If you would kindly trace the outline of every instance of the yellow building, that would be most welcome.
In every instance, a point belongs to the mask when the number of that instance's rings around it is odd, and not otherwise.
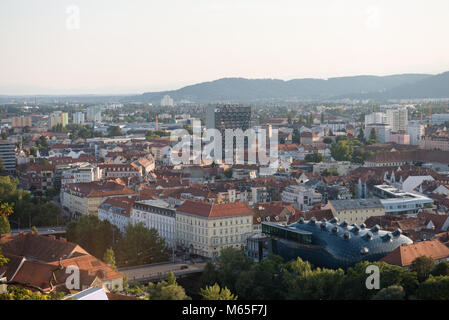
[[[350,200],[332,200],[328,202],[328,209],[330,209],[335,217],[336,217],[341,221],[346,221],[350,224],[360,224],[364,223],[367,219],[373,216],[385,216],[385,209],[383,205],[379,199],[352,199]]]
[[[252,231],[253,213],[251,209],[246,202],[239,202],[223,204],[216,204],[187,200],[176,210],[176,230],[177,244],[189,250],[189,252],[206,257],[217,257],[222,249],[227,247],[231,247],[239,249],[245,246],[247,238],[251,236]]]
[[[65,188],[61,190],[61,201],[63,208],[69,211],[75,219],[84,214],[98,215],[98,206],[107,198],[112,197],[137,195],[137,193],[125,186],[112,181],[95,181],[93,182],[68,184]]]

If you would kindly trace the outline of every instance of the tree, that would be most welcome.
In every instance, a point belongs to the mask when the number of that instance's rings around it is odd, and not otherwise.
[[[3,161],[3,160],[0,156],[0,173],[1,173],[5,172],[5,167]]]
[[[320,116],[320,123],[323,124],[325,120],[324,113],[323,111]]]
[[[36,142],[36,146],[40,149],[46,149],[48,148],[48,144],[47,139],[45,136],[40,136],[38,140]]]
[[[403,287],[399,285],[393,285],[386,288],[381,289],[372,299],[373,300],[403,300],[405,296],[405,292]]]
[[[449,276],[449,262],[447,261],[442,261],[437,264],[436,264],[431,273],[433,277],[440,276]]]
[[[327,144],[331,144],[333,141],[330,137],[326,137],[323,139],[323,143]]]
[[[200,294],[204,300],[237,300],[237,296],[233,295],[229,289],[225,287],[224,288],[220,288],[220,286],[216,283],[212,286],[207,286],[203,289],[200,289]]]
[[[426,280],[429,276],[430,275],[435,264],[435,262],[433,258],[425,256],[422,256],[417,258],[413,261],[411,266],[411,270],[416,272],[418,277],[418,280],[421,282]]]
[[[114,252],[112,248],[108,248],[105,252],[103,259],[103,260],[106,264],[110,266],[115,270],[117,271],[116,263],[115,260],[115,256]]]
[[[250,270],[252,262],[243,252],[234,248],[229,247],[223,249],[217,259],[215,266],[211,264],[206,265],[206,268],[202,274],[201,281],[202,286],[217,284],[221,287],[228,287],[232,292],[236,292],[235,288],[236,282],[242,272]]]
[[[191,300],[186,294],[184,288],[179,285],[176,281],[176,279],[172,271],[170,269],[168,276],[168,281],[162,281],[156,284],[150,282],[145,289],[147,295],[146,299],[151,300]]]
[[[293,131],[292,136],[292,143],[298,144],[299,145],[301,143],[300,134],[299,130],[296,127]]]
[[[235,288],[234,292],[242,299],[247,300],[279,300],[286,299],[287,295],[287,285],[291,277],[286,269],[282,258],[276,255],[270,254],[267,258],[251,266],[250,270],[241,272],[235,284]]]
[[[316,152],[312,154],[308,154],[305,156],[305,160],[308,162],[320,163],[321,162],[324,160],[324,156],[320,153]]]
[[[3,234],[10,233],[10,225],[8,220],[8,216],[10,216],[13,212],[13,208],[11,204],[4,202],[0,202],[0,234]]]
[[[100,259],[104,257],[105,251],[109,248],[114,247],[116,243],[121,237],[120,231],[107,220],[103,221],[99,220],[97,216],[91,215],[82,215],[79,220],[70,222],[67,227],[67,240],[78,244],[91,254]]]
[[[360,141],[364,141],[365,139],[365,134],[363,128],[363,126],[361,126],[357,137]]]
[[[317,269],[309,272],[305,272],[299,275],[294,281],[292,286],[289,291],[289,298],[294,299],[312,299],[316,300],[321,299],[325,300],[336,299],[340,298],[340,293],[345,277],[344,271],[341,269],[334,270],[317,268]]]
[[[120,136],[122,135],[122,132],[120,126],[112,126],[108,127],[108,135],[109,137]]]
[[[120,265],[130,266],[154,263],[168,260],[167,252],[166,252],[167,248],[163,239],[159,237],[157,230],[153,228],[148,229],[141,223],[134,225],[128,224],[125,230],[125,235],[117,245],[117,259]]]
[[[376,143],[378,142],[377,132],[376,131],[373,127],[370,132],[369,139],[371,142]]]
[[[1,247],[0,248],[0,267],[5,264],[8,263],[9,259],[5,258],[2,254]]]
[[[427,280],[421,283],[417,291],[416,298],[424,300],[449,300],[449,276],[438,276],[436,277],[430,276]]]
[[[60,300],[64,297],[64,293],[60,293],[54,294],[55,293],[46,294],[38,292],[34,292],[28,289],[15,287],[16,286],[8,286],[8,289],[6,293],[0,294],[0,300]]]
[[[225,177],[229,179],[232,178],[233,172],[232,168],[225,170],[223,173]]]
[[[352,158],[353,151],[353,147],[345,140],[341,140],[335,143],[332,143],[331,148],[331,154],[333,158],[337,161],[350,161]]]

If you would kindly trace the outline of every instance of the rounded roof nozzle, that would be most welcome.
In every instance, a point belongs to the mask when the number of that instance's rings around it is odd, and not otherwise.
[[[304,219],[302,216],[300,219],[299,217],[298,223],[303,224],[304,223]]]
[[[398,237],[402,234],[402,230],[399,228],[397,229],[392,233],[394,237]]]
[[[353,234],[358,234],[360,230],[360,228],[359,227],[355,225],[351,230],[351,232],[355,233]]]
[[[347,230],[343,235],[343,239],[348,240],[352,237],[351,236],[349,232]]]
[[[360,226],[360,227],[362,230],[366,228],[366,224],[364,223],[363,222]]]
[[[383,237],[382,235],[382,239],[385,241],[390,241],[392,240],[392,236],[391,233],[386,233]]]
[[[376,233],[380,230],[380,226],[378,225],[373,226],[370,230],[371,232]]]
[[[372,240],[373,238],[373,233],[370,231],[369,231],[362,237],[366,240]]]
[[[339,225],[343,228],[347,228],[348,226],[348,222],[345,220]]]
[[[338,227],[336,226],[334,226],[331,231],[333,234],[337,234],[338,232]]]
[[[314,217],[312,217],[309,222],[309,224],[314,225],[316,224],[316,218]]]
[[[369,253],[369,249],[366,247],[362,248],[360,251],[361,255],[365,255]]]
[[[329,222],[333,224],[337,224],[339,220],[337,217],[333,217],[335,218],[332,218]]]

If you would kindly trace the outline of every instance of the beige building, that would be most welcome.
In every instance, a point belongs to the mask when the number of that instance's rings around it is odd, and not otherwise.
[[[246,202],[239,202],[224,204],[214,204],[187,200],[176,210],[176,229],[177,245],[189,249],[189,252],[210,258],[217,257],[222,249],[227,247],[240,248],[246,246],[246,239],[252,235],[253,212]]]
[[[73,218],[79,218],[82,214],[98,215],[98,208],[101,203],[109,197],[128,196],[138,195],[137,193],[123,185],[110,181],[105,182],[103,181],[93,181],[95,182],[83,183],[77,183],[69,184],[61,190],[61,202],[64,209],[70,212]]]
[[[11,121],[12,123],[12,127],[15,128],[22,128],[27,126],[30,127],[32,126],[32,121],[31,117],[21,116],[19,117],[13,117]]]
[[[373,216],[385,216],[385,208],[379,199],[352,199],[350,200],[332,200],[328,202],[327,208],[331,210],[334,217],[337,217],[341,222],[345,221],[350,224],[360,224],[364,223],[369,218]]]

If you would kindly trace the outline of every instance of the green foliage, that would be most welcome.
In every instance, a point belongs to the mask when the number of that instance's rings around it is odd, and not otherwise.
[[[120,231],[108,221],[100,221],[97,216],[91,215],[82,215],[79,220],[70,222],[67,227],[67,240],[78,244],[91,254],[100,259],[102,259],[106,250],[114,246],[116,241],[120,239],[121,235]]]
[[[352,159],[353,149],[352,145],[346,140],[339,140],[338,142],[334,143],[331,144],[331,154],[333,158],[337,161],[349,161]]]
[[[323,143],[327,144],[331,144],[333,142],[332,138],[328,137],[326,137],[323,139]]]
[[[339,176],[338,171],[334,169],[333,170],[329,170],[327,167],[321,174],[321,176],[325,177],[330,176]]]
[[[411,270],[416,272],[418,277],[418,279],[420,282],[424,281],[428,278],[432,271],[435,265],[435,262],[433,258],[424,256],[422,256],[417,258],[413,261],[411,266]]]
[[[207,286],[203,289],[200,289],[200,294],[204,300],[237,300],[237,296],[233,295],[229,289],[225,287],[226,288],[220,288],[220,286],[216,283],[212,286]]]
[[[221,251],[220,255],[217,259],[216,266],[208,264],[202,275],[201,282],[203,288],[206,285],[213,285],[214,283],[218,283],[220,287],[228,287],[232,292],[236,292],[235,287],[236,282],[241,273],[250,269],[252,262],[243,252],[234,248],[226,248]]]
[[[299,145],[301,143],[300,134],[299,130],[296,127],[293,131],[292,136],[292,143],[298,144]]]
[[[103,260],[106,264],[110,266],[115,270],[117,271],[116,263],[115,260],[115,256],[114,252],[112,248],[108,248],[105,252],[104,255]]]
[[[436,277],[430,276],[427,280],[421,283],[417,291],[416,298],[424,300],[449,300],[449,276],[438,276]]]
[[[128,225],[125,231],[125,235],[117,245],[117,260],[119,265],[131,266],[136,265],[149,264],[168,260],[167,249],[164,240],[160,238],[156,229],[147,229],[142,223],[135,225]]]
[[[43,136],[40,136],[38,140],[36,142],[36,146],[40,149],[47,149],[48,147],[48,145],[47,138]]]
[[[250,300],[262,299],[263,300],[281,300],[286,298],[286,286],[290,277],[289,273],[285,269],[283,260],[281,257],[274,255],[269,255],[268,258],[258,263],[251,266],[250,270],[241,272],[239,275],[235,285],[235,291],[241,299]]]
[[[377,133],[373,127],[370,132],[369,139],[369,140],[374,142],[375,143],[379,142],[378,141]]]
[[[449,276],[449,262],[447,261],[441,261],[440,263],[436,264],[431,273],[431,275],[435,277],[438,276]]]
[[[305,156],[305,160],[308,162],[320,163],[321,162],[324,160],[324,156],[320,153],[316,152],[312,154],[308,154]]]
[[[1,247],[0,248],[0,266],[4,265],[4,264],[8,263],[9,259],[5,258],[2,254]]]
[[[122,134],[122,132],[120,126],[112,126],[108,127],[108,136],[110,137],[121,136]]]
[[[2,234],[6,234],[11,232],[10,224],[7,218],[2,216],[0,216],[0,235]]]
[[[223,173],[225,177],[230,179],[231,177],[232,179],[233,172],[232,168],[225,170]]]
[[[184,288],[179,285],[176,281],[176,279],[172,271],[170,271],[168,277],[168,281],[162,281],[156,284],[150,282],[147,287],[144,288],[147,294],[146,299],[151,300],[191,300],[186,294]]]
[[[20,288],[12,286],[8,286],[8,289],[6,293],[0,294],[0,300],[60,300],[64,297],[63,293],[56,294],[50,293],[52,294],[43,294],[39,292],[34,292],[28,289]]]
[[[377,294],[373,296],[372,300],[403,300],[405,297],[405,292],[403,287],[399,285],[393,285],[386,288],[381,289]]]

